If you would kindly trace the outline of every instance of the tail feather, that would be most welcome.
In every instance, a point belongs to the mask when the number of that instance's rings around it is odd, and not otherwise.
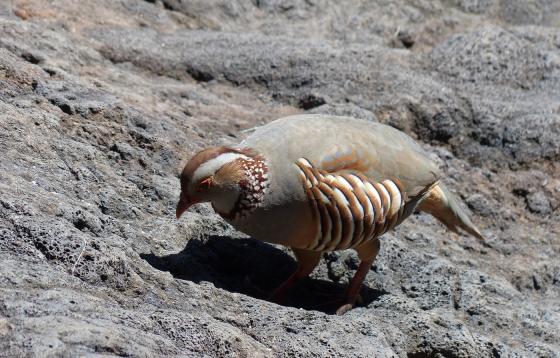
[[[442,183],[439,183],[433,187],[419,205],[420,210],[431,214],[441,222],[449,229],[454,232],[459,233],[459,228],[480,240],[484,241],[485,240],[480,232],[472,222],[466,213],[458,204],[455,198]]]

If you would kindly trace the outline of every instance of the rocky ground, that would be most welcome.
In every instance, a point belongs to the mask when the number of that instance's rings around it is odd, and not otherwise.
[[[0,356],[66,357],[108,355],[143,357],[193,356],[438,357],[560,357],[560,63],[560,2],[553,0],[380,0],[376,1],[278,0],[189,1],[171,0],[13,0],[0,4]],[[287,250],[250,240],[232,229],[203,204],[177,222],[173,213],[179,193],[178,172],[192,153],[211,144],[236,143],[255,127],[282,116],[303,112],[344,114],[390,124],[418,139],[447,173],[447,185],[461,197],[488,240],[484,245],[471,238],[451,234],[428,215],[417,215],[383,239],[379,258],[367,277],[361,306],[340,318],[322,303],[339,292],[358,266],[354,253],[329,253],[313,275],[295,289],[286,307],[267,302],[263,297],[296,267]]]

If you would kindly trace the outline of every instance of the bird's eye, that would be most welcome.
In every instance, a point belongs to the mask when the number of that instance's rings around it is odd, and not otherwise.
[[[200,191],[204,191],[209,189],[212,185],[212,177],[207,177],[199,182],[196,190],[200,192]]]

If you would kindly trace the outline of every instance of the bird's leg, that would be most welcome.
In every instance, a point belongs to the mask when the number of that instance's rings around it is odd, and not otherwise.
[[[365,261],[362,260],[359,265],[358,269],[350,282],[346,290],[344,300],[344,304],[336,310],[337,315],[341,315],[353,308],[358,296],[364,280],[367,274],[373,263],[373,260],[369,260]]]
[[[276,288],[270,296],[270,300],[277,303],[282,303],[284,300],[287,292],[300,280],[308,276],[318,264],[321,257],[321,253],[312,251],[297,249],[292,249],[296,257],[298,264],[296,271],[290,275],[287,279]]]
[[[341,306],[340,306],[336,312],[337,315],[341,315],[353,308],[364,280],[378,253],[380,248],[380,243],[378,237],[356,248],[356,250],[360,259],[360,264],[349,285],[345,293],[345,303]]]

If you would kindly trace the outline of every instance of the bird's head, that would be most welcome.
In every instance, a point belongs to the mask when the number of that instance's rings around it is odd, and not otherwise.
[[[244,209],[244,205],[250,201],[246,197],[253,198],[252,192],[256,187],[255,183],[266,179],[266,167],[261,158],[250,151],[224,147],[214,147],[200,151],[191,158],[185,166],[180,176],[181,192],[175,215],[179,218],[193,203],[210,202],[216,211],[225,216]],[[247,195],[249,191],[252,195]]]

